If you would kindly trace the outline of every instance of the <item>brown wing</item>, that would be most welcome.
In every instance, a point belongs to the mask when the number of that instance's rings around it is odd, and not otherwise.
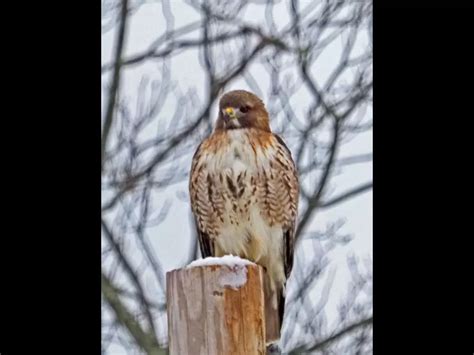
[[[295,164],[292,158],[291,152],[279,135],[274,135],[277,141],[277,155],[273,166],[274,174],[280,182],[281,189],[279,193],[281,195],[279,199],[283,204],[283,210],[282,217],[284,231],[283,254],[285,273],[288,279],[293,266],[295,241],[295,234],[299,192],[299,186],[298,177]]]
[[[215,256],[214,249],[214,243],[211,235],[213,224],[215,223],[213,206],[212,202],[213,188],[213,183],[211,178],[206,171],[204,162],[202,161],[203,155],[203,144],[201,143],[198,147],[193,157],[190,175],[189,187],[192,211],[194,216],[201,253],[203,258],[211,256]]]
[[[211,256],[215,256],[214,250],[214,246],[213,242],[206,233],[202,232],[199,228],[196,222],[196,225],[198,237],[202,258],[210,257]]]

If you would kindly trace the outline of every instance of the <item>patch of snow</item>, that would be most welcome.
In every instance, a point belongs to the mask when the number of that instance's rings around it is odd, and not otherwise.
[[[225,287],[229,287],[236,289],[246,284],[247,280],[247,265],[255,265],[254,263],[246,259],[243,259],[237,256],[230,255],[226,255],[222,257],[207,257],[207,258],[194,261],[185,268],[200,267],[204,266],[217,265],[226,266],[229,270],[222,270],[220,275],[219,282],[220,286]]]
[[[222,257],[209,257],[202,259],[196,260],[190,263],[186,268],[206,266],[215,265],[223,265],[232,268],[240,266],[240,267],[248,265],[254,265],[256,264],[246,259],[243,259],[237,256],[230,255],[226,255]]]
[[[237,289],[246,284],[247,280],[247,270],[245,266],[236,266],[228,271],[222,273],[219,279],[219,283],[221,287],[230,287],[234,289]]]

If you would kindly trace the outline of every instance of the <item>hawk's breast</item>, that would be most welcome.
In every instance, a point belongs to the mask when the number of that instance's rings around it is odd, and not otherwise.
[[[292,235],[297,211],[298,195],[298,185],[293,161],[287,148],[272,133],[254,129],[237,129],[216,132],[203,142],[194,157],[190,182],[191,203],[200,234],[212,245],[212,252],[216,257],[228,254],[238,255],[258,263],[266,268],[270,276],[272,285],[283,285],[285,280],[285,262],[287,255],[284,250],[291,251]]]
[[[259,201],[259,176],[263,174],[270,169],[270,159],[274,153],[274,148],[256,144],[247,130],[229,130],[221,138],[224,142],[219,142],[217,150],[208,149],[202,159],[208,175],[207,181],[213,186],[209,197],[216,213],[218,227],[214,238],[223,254],[233,253],[257,261],[263,256],[269,253],[269,246],[278,245],[282,235],[281,226],[269,226],[262,213]]]

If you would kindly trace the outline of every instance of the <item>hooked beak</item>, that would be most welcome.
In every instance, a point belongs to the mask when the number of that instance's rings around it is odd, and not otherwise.
[[[235,111],[232,107],[226,107],[223,111],[225,121],[229,122],[231,120],[237,119],[237,117]]]

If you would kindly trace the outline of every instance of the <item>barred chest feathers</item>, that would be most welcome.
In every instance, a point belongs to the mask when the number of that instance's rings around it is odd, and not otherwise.
[[[281,255],[282,251],[283,233],[282,225],[276,224],[270,225],[264,215],[259,199],[263,199],[262,188],[259,184],[260,178],[271,170],[271,161],[278,152],[271,144],[265,146],[252,144],[251,137],[252,132],[246,129],[237,129],[224,132],[224,141],[219,143],[219,148],[214,150],[210,149],[202,156],[202,163],[206,168],[207,180],[212,182],[212,189],[210,199],[219,220],[214,237],[217,255],[232,254],[241,256],[256,262],[267,268],[273,282],[283,284],[285,280],[284,268]]]

